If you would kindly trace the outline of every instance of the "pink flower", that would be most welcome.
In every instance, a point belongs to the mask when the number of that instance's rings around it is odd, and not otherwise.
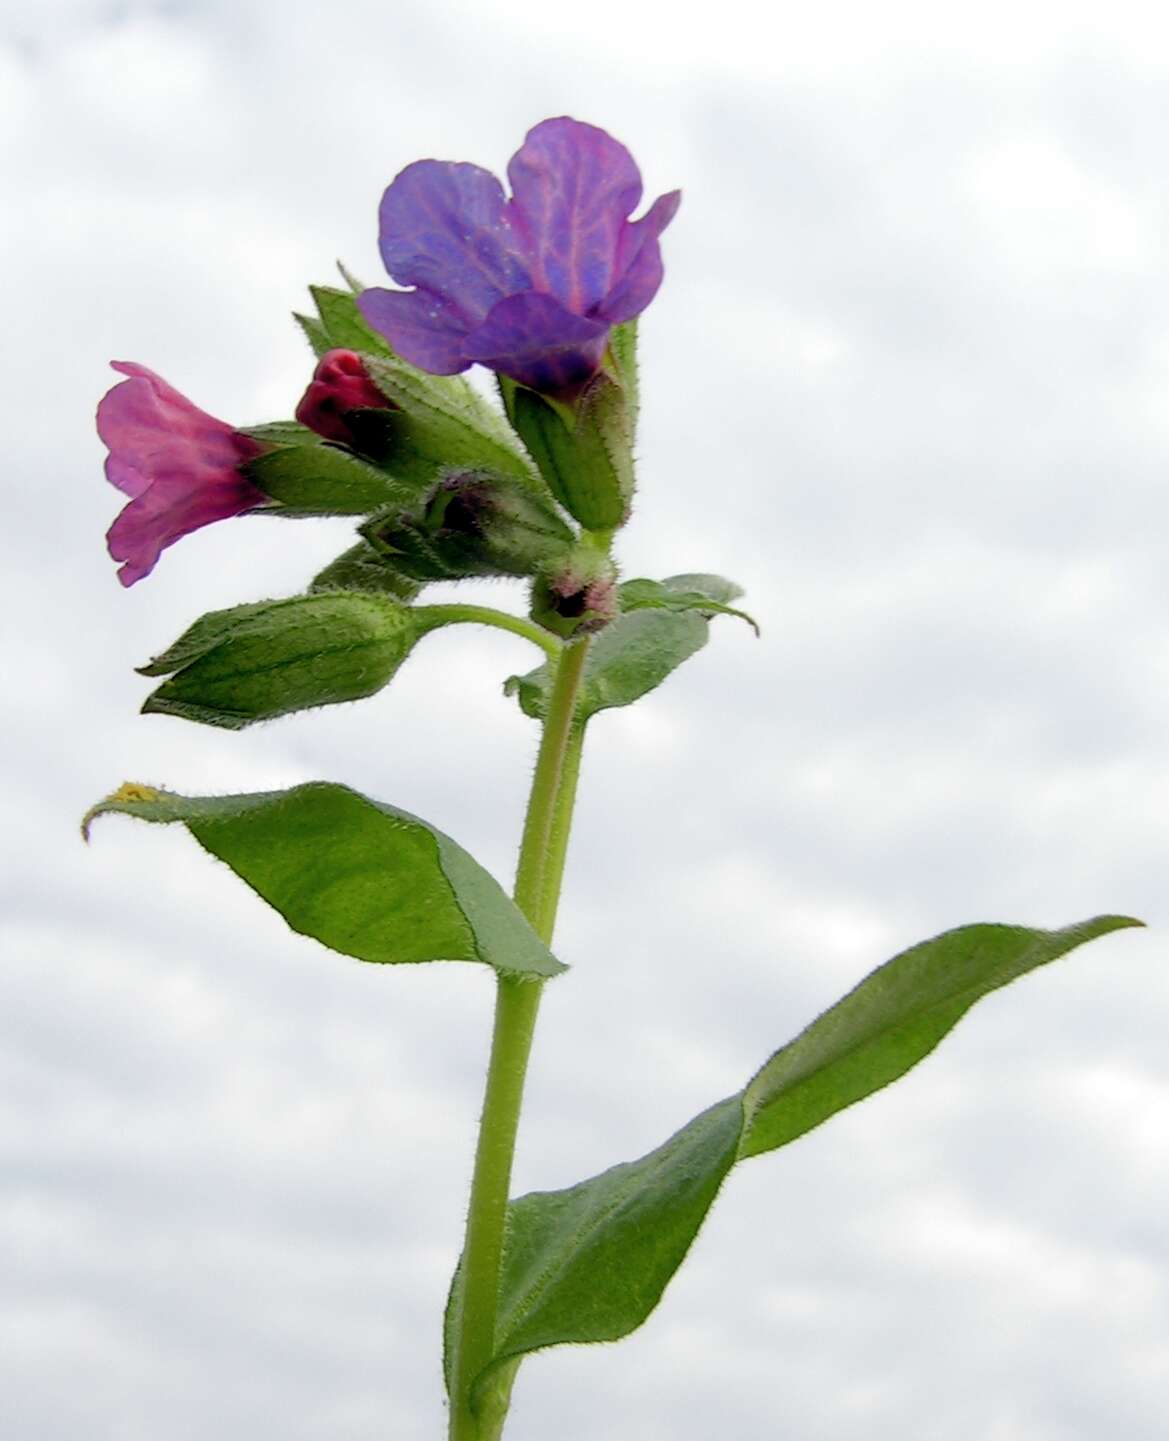
[[[112,368],[131,378],[114,386],[99,402],[96,429],[110,452],[105,465],[107,480],[131,498],[106,535],[110,555],[123,563],[117,575],[124,586],[132,585],[152,572],[162,550],[196,529],[270,503],[269,499],[242,473],[241,466],[261,453],[263,446],[198,408],[152,371],[136,363],[113,361]]]
[[[355,436],[347,417],[349,412],[361,409],[386,409],[392,407],[370,378],[361,357],[353,350],[335,349],[328,352],[320,359],[311,382],[296,409],[295,416],[298,421],[324,438],[353,447],[355,443]]]

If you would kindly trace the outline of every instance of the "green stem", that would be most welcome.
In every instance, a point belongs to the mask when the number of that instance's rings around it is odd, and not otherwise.
[[[493,1352],[503,1240],[515,1144],[531,1042],[543,983],[499,975],[493,1036],[463,1251],[461,1307],[457,1307],[451,1388],[450,1441],[484,1441],[479,1418],[472,1405],[472,1385],[490,1361]],[[559,657],[530,794],[515,884],[515,901],[544,940],[549,942],[553,931],[580,749],[573,746],[575,706],[589,641],[585,639],[567,644]],[[495,1417],[491,1430],[498,1436],[503,1417]]]
[[[553,660],[558,659],[563,647],[559,640],[540,626],[530,620],[488,607],[458,603],[414,607],[414,614],[428,617],[435,626],[461,622],[487,625],[523,637],[539,647]]]
[[[550,832],[548,858],[544,876],[541,919],[550,939],[558,908],[579,779],[585,729],[584,722],[575,722],[571,728],[562,763],[560,786]]]

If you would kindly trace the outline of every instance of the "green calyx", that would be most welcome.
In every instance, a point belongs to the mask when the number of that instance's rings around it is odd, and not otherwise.
[[[563,564],[575,541],[574,533],[553,505],[521,480],[488,471],[447,468],[416,508],[389,507],[371,518],[361,529],[368,544],[404,575],[423,581],[482,576],[529,577]]]
[[[629,516],[635,484],[633,460],[635,413],[632,394],[617,376],[602,369],[571,402],[546,396],[501,377],[500,386],[508,416],[555,498],[587,531],[609,532],[623,525]]]

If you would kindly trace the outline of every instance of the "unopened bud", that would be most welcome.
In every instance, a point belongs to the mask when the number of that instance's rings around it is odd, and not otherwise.
[[[295,412],[298,421],[324,438],[360,450],[363,427],[361,417],[354,413],[395,408],[371,380],[360,355],[351,350],[335,349],[326,353],[318,363],[313,378]]]
[[[473,576],[531,576],[562,563],[574,544],[574,533],[553,507],[522,482],[487,471],[449,470],[428,494],[419,512],[389,512],[373,518],[362,530],[372,545],[391,557],[399,570],[420,580],[455,579]]]
[[[619,608],[615,570],[609,558],[579,547],[564,565],[537,578],[533,587],[531,615],[544,628],[564,638],[594,633],[616,618]]]

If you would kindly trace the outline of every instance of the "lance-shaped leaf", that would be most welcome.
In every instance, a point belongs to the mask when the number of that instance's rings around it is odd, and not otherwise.
[[[563,1191],[526,1195],[511,1203],[503,1261],[498,1336],[494,1360],[475,1385],[486,1397],[495,1377],[529,1351],[558,1343],[618,1339],[645,1321],[684,1255],[734,1160],[780,1147],[859,1100],[883,1088],[924,1058],[979,998],[1093,939],[1140,922],[1110,915],[1054,932],[999,925],[974,925],[947,932],[891,959],[770,1059],[741,1092],[706,1111],[654,1152]],[[457,1312],[460,1285],[456,1276],[450,1307]]]
[[[927,1055],[975,1002],[1028,972],[1053,961],[1086,942],[1122,928],[1141,925],[1129,917],[1104,916],[1056,932],[993,924],[972,925],[952,930],[900,954],[875,971],[794,1040],[771,1057],[743,1091],[746,1124],[741,1155],[749,1156],[776,1149],[817,1126],[836,1112],[890,1084]]]
[[[203,615],[165,652],[140,669],[142,674],[171,676],[145,700],[143,712],[167,714],[228,729],[239,729],[259,721],[309,708],[355,700],[375,693],[388,683],[421,637],[442,622],[442,614],[402,605],[388,596],[351,591],[318,593],[246,605]]]
[[[675,669],[706,644],[709,634],[707,615],[727,608],[727,601],[740,594],[737,587],[717,576],[684,575],[657,582],[626,582],[627,586],[657,586],[657,592],[699,598],[700,606],[684,601],[680,609],[649,607],[623,613],[596,636],[589,649],[577,707],[577,718],[586,721],[600,710],[630,705],[663,682]],[[545,716],[552,685],[551,667],[544,665],[523,676],[513,676],[505,683],[505,693],[516,697],[525,714],[537,720]]]
[[[94,807],[84,820],[84,833],[97,815],[119,813],[158,823],[181,822],[207,851],[224,862],[281,915],[291,928],[344,955],[371,962],[394,963],[451,960],[483,962],[507,974],[544,979],[564,970],[496,881],[450,838],[412,815],[373,801],[341,785],[314,782],[284,792],[196,798],[129,783]]]
[[[654,1151],[636,1161],[620,1164],[574,1187],[562,1191],[529,1193],[511,1204],[503,1263],[494,1365],[556,1343],[612,1341],[629,1333],[657,1304],[670,1278],[681,1264],[735,1156],[742,1125],[741,1099],[736,1095],[702,1113]],[[448,1336],[454,1318],[448,1315]]]

